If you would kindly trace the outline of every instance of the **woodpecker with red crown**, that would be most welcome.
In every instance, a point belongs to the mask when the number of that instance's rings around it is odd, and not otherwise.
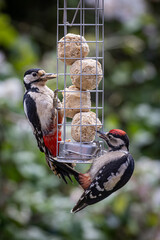
[[[77,179],[85,190],[84,192],[75,206],[71,211],[75,213],[79,211],[88,206],[98,202],[106,198],[114,192],[121,188],[128,182],[132,175],[134,170],[134,160],[129,152],[129,139],[127,135],[123,130],[117,129],[113,129],[108,132],[104,133],[99,131],[97,132],[101,135],[99,137],[103,139],[106,143],[108,147],[108,151],[101,156],[95,159],[88,172],[84,174],[79,173],[79,175],[77,175]]]
[[[58,156],[59,146],[59,142],[57,145],[57,141],[61,141],[61,130],[63,119],[63,113],[61,110],[61,103],[57,96],[58,90],[53,91],[46,86],[46,82],[50,79],[56,78],[56,74],[51,73],[47,73],[43,70],[38,68],[39,69],[31,69],[25,72],[24,77],[24,83],[26,90],[23,101],[24,107],[24,111],[29,122],[31,126],[39,148],[41,151],[45,153],[46,160],[49,166],[53,171],[57,175],[61,176],[66,183],[65,175],[71,180],[70,175],[77,174],[75,170],[67,164],[57,162],[54,157]],[[58,128],[56,127],[58,123]]]

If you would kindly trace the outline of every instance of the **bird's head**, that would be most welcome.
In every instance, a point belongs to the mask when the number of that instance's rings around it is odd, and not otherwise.
[[[24,75],[24,83],[25,87],[27,90],[33,87],[33,85],[37,87],[38,86],[44,86],[47,80],[52,79],[57,77],[57,75],[52,73],[46,73],[44,70],[40,69],[30,69],[26,71]]]
[[[129,151],[129,139],[125,131],[118,129],[113,129],[108,132],[104,133],[100,131],[96,131],[100,134],[99,137],[103,139],[104,139],[107,144],[109,148],[109,150],[113,151],[118,150],[125,150]]]

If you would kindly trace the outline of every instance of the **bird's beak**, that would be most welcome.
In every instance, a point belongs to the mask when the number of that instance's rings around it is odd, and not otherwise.
[[[44,73],[44,74],[40,76],[40,79],[44,81],[46,81],[57,77],[57,74],[51,73]]]
[[[100,134],[99,137],[106,140],[107,138],[107,136],[108,132],[105,133],[100,131],[98,131],[96,132]]]

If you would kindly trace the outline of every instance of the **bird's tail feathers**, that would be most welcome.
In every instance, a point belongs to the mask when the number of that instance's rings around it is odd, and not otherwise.
[[[76,213],[88,206],[88,204],[86,203],[84,198],[83,195],[82,196],[74,207],[71,211],[71,213]]]
[[[69,165],[65,163],[61,163],[59,162],[51,156],[46,156],[46,161],[47,159],[48,164],[54,173],[59,176],[63,178],[62,179],[67,183],[67,182],[66,178],[67,176],[72,183],[72,180],[70,176],[70,175],[74,176],[74,177],[78,182],[79,184],[79,172],[78,172],[70,166]]]

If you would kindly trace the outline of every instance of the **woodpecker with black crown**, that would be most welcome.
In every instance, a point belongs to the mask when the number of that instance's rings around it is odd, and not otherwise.
[[[57,175],[62,177],[66,183],[66,175],[71,181],[70,175],[77,174],[75,170],[71,166],[67,164],[57,162],[55,158],[58,154],[59,148],[59,142],[57,145],[57,141],[61,141],[61,128],[63,120],[63,113],[61,110],[61,103],[58,97],[58,90],[53,91],[46,86],[46,82],[50,79],[56,78],[56,74],[51,73],[47,73],[43,70],[38,68],[36,69],[31,69],[26,71],[24,75],[24,83],[26,90],[23,101],[25,114],[31,126],[39,148],[41,151],[45,153],[46,160],[49,166],[53,171]],[[58,127],[56,126],[58,122]]]
[[[113,129],[108,132],[104,133],[99,131],[97,131],[100,135],[99,137],[103,139],[106,143],[108,147],[108,151],[107,151],[101,156],[93,160],[93,162],[88,172],[84,174],[80,173],[77,176],[78,181],[83,188],[84,192],[73,209],[71,211],[75,213],[90,205],[94,204],[106,198],[113,193],[124,186],[128,182],[132,175],[134,170],[134,160],[129,151],[129,139],[127,135],[123,130],[117,129]]]

